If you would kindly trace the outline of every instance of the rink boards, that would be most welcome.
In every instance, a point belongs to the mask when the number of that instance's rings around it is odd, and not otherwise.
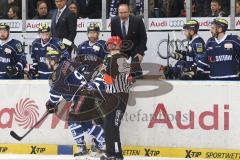
[[[121,130],[122,141],[124,148],[124,155],[129,156],[143,156],[193,158],[235,159],[240,159],[240,142],[239,138],[240,128],[240,115],[239,117],[240,110],[239,103],[240,87],[239,82],[185,81],[167,81],[145,80],[139,80],[131,90],[130,96],[127,109],[122,121]],[[67,127],[66,117],[69,106],[67,105],[62,108],[57,115],[50,115],[22,141],[18,142],[9,135],[10,130],[14,130],[17,134],[22,135],[45,113],[45,103],[48,98],[48,93],[49,87],[47,81],[37,81],[0,81],[0,128],[1,132],[0,149],[0,154],[45,154],[49,155],[54,154],[72,154],[77,147],[72,147],[74,142]]]

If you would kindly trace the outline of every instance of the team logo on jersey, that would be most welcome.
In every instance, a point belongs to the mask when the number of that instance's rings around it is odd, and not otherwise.
[[[97,52],[100,50],[100,47],[95,45],[94,44],[93,49],[96,53]]]
[[[23,52],[23,49],[21,44],[19,42],[17,45],[16,43],[16,47],[18,51],[19,52]]]
[[[229,49],[233,48],[233,47],[232,43],[228,43],[224,44],[224,46],[225,49]]]
[[[4,52],[7,54],[11,54],[12,50],[8,48],[5,48]]]
[[[47,51],[54,50],[52,47],[47,47]]]

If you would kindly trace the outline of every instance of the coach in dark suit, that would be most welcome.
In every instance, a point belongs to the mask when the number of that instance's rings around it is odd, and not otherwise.
[[[144,53],[147,49],[146,45],[147,41],[146,29],[145,28],[143,21],[141,17],[134,16],[130,14],[129,6],[126,4],[120,4],[118,8],[118,16],[116,16],[111,19],[111,35],[114,36],[119,36],[124,40],[129,40],[133,42],[133,46],[129,51],[125,52],[128,56],[132,58],[132,64],[139,64],[143,59]],[[142,71],[140,65],[133,65],[136,66],[135,71],[133,75],[139,79],[142,75]],[[137,62],[139,62],[138,63],[134,63]]]
[[[57,8],[56,12],[53,13],[51,25],[51,30],[53,37],[56,37],[61,39],[65,38],[73,42],[76,36],[77,20],[77,19],[76,15],[69,10],[66,4],[67,2],[67,0],[55,0],[55,3]],[[72,48],[70,48],[69,51],[71,53]]]

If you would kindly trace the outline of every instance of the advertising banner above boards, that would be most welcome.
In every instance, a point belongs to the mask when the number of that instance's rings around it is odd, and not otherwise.
[[[122,144],[125,146],[138,146],[180,148],[206,148],[219,149],[217,148],[240,150],[239,128],[240,120],[239,115],[240,111],[239,104],[240,85],[239,82],[201,81],[164,81],[140,80],[132,87],[126,112],[123,117],[121,126]],[[46,112],[45,104],[49,96],[48,89],[49,91],[48,81],[40,80],[14,80],[10,81],[0,81],[0,90],[5,91],[0,93],[1,100],[0,103],[0,128],[3,137],[0,140],[0,144],[9,143],[16,143],[20,142],[10,136],[9,133],[13,129],[18,135],[22,135]],[[67,115],[70,105],[68,102],[67,104],[59,108],[58,114],[51,114],[26,137],[19,143],[30,144],[53,144],[70,145],[75,144],[69,130],[68,131]]]
[[[187,18],[176,17],[178,18],[149,18],[148,22],[150,23],[148,25],[149,31],[168,30],[182,30],[183,24],[185,23],[186,19]],[[100,19],[78,19],[77,24],[77,31],[86,31],[87,27],[90,22],[94,22],[99,23],[100,29],[102,30],[103,21]],[[28,32],[37,31],[37,28],[40,23],[46,23],[51,24],[51,20],[27,20],[26,23],[26,31]],[[0,24],[2,22],[8,23],[11,27],[11,31],[17,32],[21,32],[22,30],[22,21],[20,20],[0,20]],[[212,17],[203,17],[199,18],[193,18],[199,21],[200,26],[200,30],[208,30],[212,20],[215,19]],[[235,17],[235,27],[236,29],[240,29],[240,17]],[[106,24],[106,31],[110,31],[110,19],[107,19]],[[227,19],[230,24],[230,19],[229,17],[225,17],[226,21]]]

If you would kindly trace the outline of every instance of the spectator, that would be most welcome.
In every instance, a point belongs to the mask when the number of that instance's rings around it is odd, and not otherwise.
[[[193,0],[192,0],[192,4],[191,9],[192,13],[192,17],[197,17],[198,16],[197,13],[197,6],[195,1]],[[184,0],[184,7],[182,11],[181,12],[180,17],[186,17],[186,0]]]
[[[202,15],[207,16],[211,14],[211,6],[210,8],[212,0],[204,0],[203,5],[204,3],[203,8],[203,12],[204,14]],[[230,7],[230,0],[219,0],[220,3],[222,7],[222,12],[223,10],[226,15],[230,14],[229,13]]]
[[[236,16],[240,17],[240,0],[237,0],[236,3]]]
[[[0,19],[4,19],[7,18],[8,6],[8,0],[1,0],[0,3]]]
[[[210,13],[209,17],[226,17],[227,15],[223,10],[222,12],[222,8],[219,0],[212,0],[210,5],[211,9],[211,15]]]
[[[78,8],[76,3],[75,2],[71,2],[69,5],[69,10],[72,12],[78,17]]]
[[[51,16],[48,12],[48,7],[46,2],[41,0],[37,2],[37,14],[34,18],[33,16],[33,19],[51,19]]]
[[[103,1],[97,0],[98,1],[94,0],[78,0],[78,6],[79,16],[82,18],[87,18],[94,19],[101,18],[102,2]]]
[[[68,9],[66,5],[67,1],[68,0],[55,0],[56,7],[58,8],[55,12],[52,17],[51,27],[51,31],[54,38],[55,37],[62,39],[65,38],[73,42],[76,36],[77,22],[77,16]],[[68,52],[71,54],[72,49],[73,48],[69,47]]]
[[[155,9],[158,9],[157,13],[155,13],[155,15],[159,15],[159,17],[178,17],[180,15],[181,11],[183,8],[183,1],[181,0],[155,0]]]
[[[129,57],[133,57],[132,58],[133,65],[143,61],[144,52],[147,50],[146,44],[147,40],[147,37],[145,27],[141,17],[130,15],[129,6],[126,4],[120,4],[118,8],[118,13],[119,15],[112,18],[111,21],[111,35],[114,36],[119,36],[124,40],[128,40],[133,42],[133,47],[126,52],[126,53]],[[135,72],[133,76],[137,76],[138,78],[142,77],[142,72],[140,66],[137,66],[139,71]]]
[[[21,17],[19,16],[20,8],[17,6],[14,5],[10,6],[10,7],[8,11],[8,19],[18,19]]]

